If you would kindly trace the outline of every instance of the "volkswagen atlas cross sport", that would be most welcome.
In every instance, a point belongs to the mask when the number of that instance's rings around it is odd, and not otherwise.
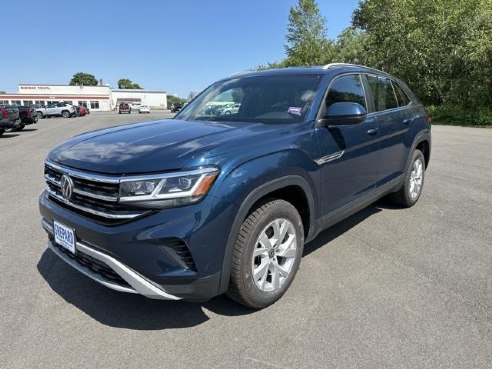
[[[118,126],[79,135],[55,148],[45,161],[46,188],[39,200],[43,228],[48,232],[48,246],[58,256],[77,270],[109,288],[157,299],[204,301],[225,292],[236,301],[254,309],[264,308],[278,300],[290,286],[299,267],[305,243],[311,241],[323,230],[387,194],[402,207],[414,206],[421,195],[431,150],[430,120],[423,106],[403,82],[380,71],[356,65],[332,64],[323,67],[291,68],[235,75],[211,85],[179,112],[175,119]],[[223,110],[209,108],[231,104],[239,107],[233,113],[220,115]]]

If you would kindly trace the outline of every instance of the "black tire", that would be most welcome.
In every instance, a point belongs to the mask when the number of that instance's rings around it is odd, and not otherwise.
[[[4,134],[5,130],[4,128],[0,128],[0,136],[2,136]]]
[[[262,309],[274,303],[284,295],[292,282],[298,269],[302,257],[304,242],[304,232],[301,218],[295,207],[289,203],[283,200],[271,200],[260,205],[250,213],[241,226],[236,242],[230,267],[231,274],[229,287],[227,294],[230,298],[243,305],[252,309]],[[277,290],[269,291],[264,291],[259,288],[253,278],[253,252],[257,247],[260,235],[270,223],[277,219],[284,219],[289,221],[293,226],[297,242],[294,259],[289,274]],[[266,278],[274,278],[269,273],[267,266]]]
[[[38,119],[43,119],[44,118],[43,113],[39,112],[37,113]]]
[[[410,164],[406,171],[404,178],[404,182],[401,188],[396,192],[389,195],[389,197],[394,203],[398,205],[406,208],[411,207],[416,204],[419,199],[421,195],[425,180],[425,159],[423,153],[417,149],[413,152]],[[412,173],[414,170],[414,166],[418,160],[422,165],[422,176],[421,183],[420,187],[416,196],[411,196],[411,185]]]
[[[65,118],[70,118],[70,114],[71,115],[69,111],[62,111],[62,117]]]
[[[14,130],[19,131],[20,131],[24,129],[25,127],[25,123],[20,123],[18,127]]]
[[[35,124],[38,122],[39,118],[38,114],[37,116],[36,114],[32,119],[32,123]]]

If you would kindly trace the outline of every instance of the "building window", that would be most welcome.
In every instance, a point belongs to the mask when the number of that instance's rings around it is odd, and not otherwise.
[[[35,103],[36,106],[41,106],[45,105],[45,101],[40,100],[36,100]]]
[[[12,100],[12,104],[10,105],[14,105],[21,106],[21,101],[19,100]]]
[[[90,101],[91,109],[99,109],[99,101]]]
[[[83,106],[87,108],[87,101],[78,101],[78,105],[81,106]]]
[[[24,106],[31,106],[33,102],[32,100],[24,100],[23,103]]]
[[[9,105],[9,101],[7,100],[0,100],[0,104]]]
[[[66,104],[73,105],[73,101],[62,101]]]

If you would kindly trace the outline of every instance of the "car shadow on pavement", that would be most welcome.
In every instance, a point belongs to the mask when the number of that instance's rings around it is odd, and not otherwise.
[[[5,132],[4,134],[0,135],[0,139],[3,139],[12,138],[20,135],[18,134],[13,134],[9,132]]]
[[[67,302],[73,305],[102,324],[113,327],[137,330],[155,330],[185,328],[199,325],[209,320],[206,310],[221,315],[232,316],[249,314],[255,312],[236,303],[224,296],[219,296],[203,304],[178,301],[153,300],[139,295],[114,291],[101,285],[80,273],[62,261],[50,250],[46,249],[37,264],[37,268],[42,277],[46,280],[50,287]]]
[[[37,128],[25,128],[21,131],[24,132],[32,132],[37,131]]]
[[[372,204],[360,211],[320,233],[314,240],[305,245],[303,254],[303,258],[332,241],[351,229],[371,216],[384,210],[396,210],[401,208],[393,204],[390,200],[383,198]]]

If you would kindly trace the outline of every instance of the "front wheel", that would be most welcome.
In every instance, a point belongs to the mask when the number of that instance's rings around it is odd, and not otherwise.
[[[425,175],[425,160],[424,156],[420,150],[416,149],[413,153],[410,165],[405,174],[404,182],[400,190],[390,195],[393,202],[403,207],[410,207],[416,204],[420,197],[424,183]]]
[[[230,267],[231,275],[228,296],[243,305],[253,309],[262,309],[274,303],[284,295],[292,282],[298,269],[302,257],[304,242],[304,233],[301,217],[294,206],[283,200],[272,200],[256,208],[246,219],[241,226],[235,245],[233,256]]]
[[[63,118],[68,118],[70,117],[70,113],[67,111],[63,111],[62,114]]]

